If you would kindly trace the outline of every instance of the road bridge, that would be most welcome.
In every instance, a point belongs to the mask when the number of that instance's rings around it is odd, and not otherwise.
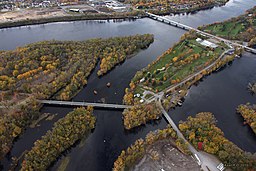
[[[122,109],[129,108],[132,106],[126,105],[115,104],[99,103],[83,102],[64,101],[50,100],[39,100],[40,103],[45,104],[53,105],[70,106],[91,106],[101,108],[107,108]]]
[[[251,52],[256,54],[256,49],[252,48],[249,47],[235,42],[230,40],[225,39],[221,37],[217,36],[214,35],[203,31],[196,28],[194,28],[185,24],[180,23],[175,21],[162,16],[157,15],[147,12],[146,11],[147,16],[152,19],[168,24],[182,29],[190,31],[191,30],[196,32],[204,36],[216,39],[223,42],[227,44],[230,44],[234,46],[240,47],[245,49],[246,51]]]

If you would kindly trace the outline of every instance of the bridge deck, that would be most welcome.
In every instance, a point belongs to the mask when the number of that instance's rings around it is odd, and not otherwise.
[[[250,52],[255,53],[256,53],[256,49],[252,48],[249,47],[232,41],[222,38],[203,31],[196,28],[194,28],[185,24],[180,23],[175,21],[162,16],[157,15],[147,12],[146,13],[149,18],[155,19],[161,22],[166,23],[185,30],[191,30],[195,31],[200,34],[204,36],[205,36],[217,39],[217,40],[222,41],[226,43],[232,44],[232,45],[240,47],[245,49]]]
[[[131,106],[126,105],[114,104],[110,104],[98,103],[82,102],[77,102],[65,101],[49,100],[40,100],[39,102],[43,104],[57,105],[70,106],[90,106],[102,108],[110,108],[123,109],[131,107]]]

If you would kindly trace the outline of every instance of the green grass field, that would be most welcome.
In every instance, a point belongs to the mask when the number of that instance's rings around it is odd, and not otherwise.
[[[211,33],[219,36],[230,37],[234,38],[240,33],[244,32],[246,29],[246,27],[244,23],[240,22],[225,22],[225,23],[213,25],[209,25],[211,26],[205,28],[204,30]]]
[[[215,50],[211,50],[208,48],[200,44],[194,39],[184,40],[180,42],[174,46],[171,52],[163,56],[154,64],[149,67],[144,73],[144,78],[146,78],[146,81],[136,86],[135,92],[142,92],[142,87],[144,86],[149,87],[156,91],[156,90],[161,91],[165,89],[175,83],[171,83],[172,80],[178,80],[180,81],[192,74],[198,71],[203,69],[207,65],[208,65],[220,56],[224,49],[222,46],[218,46]],[[161,71],[156,71],[162,68],[165,67],[165,69]],[[173,59],[178,56],[177,61],[173,61]],[[195,55],[197,55],[200,57],[195,58]]]

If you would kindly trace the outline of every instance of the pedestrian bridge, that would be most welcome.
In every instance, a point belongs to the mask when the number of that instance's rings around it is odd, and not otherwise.
[[[64,101],[50,100],[39,100],[40,103],[45,104],[52,105],[69,106],[91,106],[101,108],[107,108],[122,109],[129,108],[132,106],[126,105],[115,104],[99,103],[83,102]]]

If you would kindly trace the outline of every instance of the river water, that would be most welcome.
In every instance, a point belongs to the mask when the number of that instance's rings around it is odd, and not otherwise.
[[[108,103],[116,103],[121,104],[125,89],[136,72],[146,66],[154,60],[161,54],[179,40],[184,31],[180,29],[146,18],[133,21],[124,21],[120,22],[108,21],[84,21],[52,23],[48,24],[5,29],[0,30],[0,49],[9,50],[30,43],[43,40],[84,40],[97,37],[104,38],[114,36],[119,36],[150,33],[155,35],[155,41],[149,48],[140,52],[120,65],[103,77],[98,78],[96,74],[97,68],[88,79],[88,85],[72,100],[77,101],[84,101],[97,102],[103,99]],[[235,61],[224,69],[207,77],[197,86],[193,86],[182,107],[179,107],[169,113],[177,124],[180,120],[184,120],[190,115],[194,115],[198,112],[205,111],[213,112],[218,121],[218,125],[223,131],[228,139],[232,141],[245,151],[256,152],[256,137],[248,126],[243,126],[243,121],[241,117],[235,113],[235,109],[239,104],[249,102],[256,103],[256,98],[249,94],[246,88],[249,81],[256,80],[256,72],[254,69],[256,65],[256,55],[245,53],[242,58]],[[150,123],[130,131],[125,131],[122,122],[122,111],[118,110],[103,110],[95,109],[94,113],[97,119],[96,127],[92,134],[86,140],[84,145],[77,145],[70,149],[65,155],[71,157],[67,170],[111,170],[113,163],[122,150],[127,148],[131,144],[138,138],[144,138],[147,133],[152,130],[164,128],[167,124],[164,119]],[[169,17],[175,20],[195,27],[201,25],[224,20],[241,14],[256,4],[256,0],[233,0],[226,4],[225,6],[199,12],[195,14],[170,16]],[[33,128],[28,128],[20,138],[16,141],[10,154],[1,162],[3,170],[7,170],[12,156],[19,156],[25,149],[30,150],[34,142],[47,132],[59,118],[64,116],[73,108],[53,106],[45,106],[41,111],[58,114],[52,121],[44,121],[40,122],[40,127]],[[60,163],[60,158],[49,170],[55,170]],[[111,81],[111,87],[107,88],[106,83]],[[97,90],[98,94],[94,95],[92,90]]]

